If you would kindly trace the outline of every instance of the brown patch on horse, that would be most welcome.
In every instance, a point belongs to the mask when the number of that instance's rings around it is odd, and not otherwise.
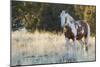
[[[69,26],[65,26],[64,33],[66,38],[67,37],[69,39],[74,39],[74,34],[72,32],[71,28]],[[68,30],[65,30],[66,29]]]
[[[79,40],[83,38],[84,36],[86,39],[88,32],[87,31],[88,29],[87,24],[84,20],[80,20],[79,23],[81,26],[80,26],[77,24],[74,25],[78,25],[74,27],[78,27],[77,30],[77,34],[76,39]],[[69,26],[65,26],[64,28],[64,32],[65,36],[66,37],[70,39],[74,40],[74,33],[73,35],[72,30]],[[82,33],[82,31],[83,31],[83,32]]]
[[[87,37],[88,31],[88,27],[86,21],[82,20],[80,22],[81,26],[84,30],[84,36]]]

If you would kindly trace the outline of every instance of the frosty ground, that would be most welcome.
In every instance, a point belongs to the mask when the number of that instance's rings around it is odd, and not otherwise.
[[[19,65],[25,65],[44,64],[59,63],[66,63],[73,62],[88,61],[94,61],[95,59],[95,37],[90,36],[90,44],[88,52],[86,52],[84,46],[83,47],[82,49],[81,46],[81,45],[78,41],[78,47],[77,51],[74,50],[72,41],[71,40],[70,49],[67,49],[67,44],[65,40],[64,34],[63,33],[61,34],[55,34],[48,32],[43,32],[39,33],[38,31],[35,31],[35,33],[32,33],[28,32],[24,29],[21,30],[15,31],[11,33],[11,41],[12,39],[11,44],[11,64],[12,66]]]

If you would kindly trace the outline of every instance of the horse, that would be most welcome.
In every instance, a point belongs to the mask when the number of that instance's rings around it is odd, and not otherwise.
[[[86,20],[77,20],[79,21],[74,20],[74,18],[67,12],[64,11],[66,10],[62,10],[62,12],[60,14],[61,24],[61,28],[62,26],[65,37],[67,44],[71,38],[74,44],[74,47],[77,48],[77,41],[80,41],[83,46],[82,42],[83,43],[82,39],[84,36],[85,42],[85,50],[88,51],[89,43],[90,31],[90,27],[88,23],[87,24]],[[68,45],[69,45],[69,44],[68,43]]]

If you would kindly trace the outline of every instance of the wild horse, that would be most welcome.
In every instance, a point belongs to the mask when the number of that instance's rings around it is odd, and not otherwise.
[[[66,42],[69,42],[70,39],[72,39],[74,43],[74,46],[76,49],[77,45],[77,41],[78,39],[81,43],[83,42],[82,39],[84,36],[85,42],[85,48],[87,52],[89,44],[90,31],[90,27],[88,23],[84,20],[80,20],[76,21],[72,18],[74,17],[71,17],[69,13],[66,13],[63,9],[62,12],[60,14],[61,22],[61,26],[63,29],[65,36]],[[68,43],[68,45],[69,45],[69,44]],[[83,45],[84,44],[82,44],[82,45]]]

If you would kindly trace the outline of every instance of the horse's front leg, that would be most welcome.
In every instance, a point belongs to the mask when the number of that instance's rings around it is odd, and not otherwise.
[[[76,37],[75,35],[73,42],[74,40],[74,48],[77,49],[77,42]]]
[[[84,43],[85,44],[83,40],[81,40],[83,39],[79,40],[80,44],[80,48],[82,51],[84,47]]]
[[[73,55],[76,56],[77,54],[77,41],[75,36],[73,40],[73,47],[74,45],[73,49],[74,47]]]
[[[65,39],[66,41],[66,45],[67,49],[70,49],[70,39],[66,37]]]

